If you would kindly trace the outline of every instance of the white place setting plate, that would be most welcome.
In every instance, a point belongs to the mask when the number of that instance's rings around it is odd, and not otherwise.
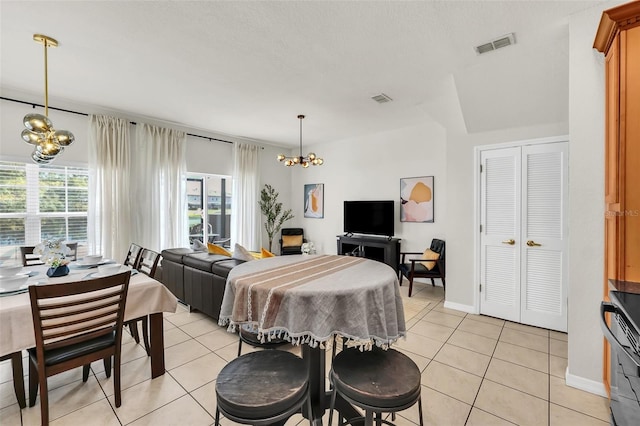
[[[110,263],[114,263],[115,261],[111,259],[103,259],[97,263],[86,263],[81,260],[79,260],[70,264],[69,265],[70,268],[85,269],[95,268],[101,265],[104,265]]]

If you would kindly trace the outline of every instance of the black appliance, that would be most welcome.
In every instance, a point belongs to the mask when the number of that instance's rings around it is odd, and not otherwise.
[[[394,201],[390,200],[382,201],[344,201],[344,233],[380,235],[390,237],[394,235]]]
[[[611,346],[610,406],[611,412],[611,424],[621,426],[640,425],[640,302],[640,294],[610,291],[610,302],[601,302],[601,327],[605,336]],[[611,313],[610,327],[606,322],[606,313]]]

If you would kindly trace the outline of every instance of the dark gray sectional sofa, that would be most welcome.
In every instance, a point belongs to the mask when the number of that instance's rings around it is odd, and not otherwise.
[[[215,319],[219,317],[227,277],[231,269],[245,261],[225,256],[196,251],[186,248],[175,248],[162,250],[162,271],[161,282],[179,299],[191,307]]]

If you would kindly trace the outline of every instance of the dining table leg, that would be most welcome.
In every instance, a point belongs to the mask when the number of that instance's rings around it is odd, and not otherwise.
[[[314,426],[322,426],[322,417],[330,405],[331,392],[327,391],[325,387],[326,379],[326,359],[325,350],[318,347],[313,348],[308,345],[302,345],[302,358],[308,361],[310,394],[312,412],[310,417]],[[338,395],[335,402],[335,408],[341,418],[351,419],[362,416],[348,401]]]
[[[326,408],[326,395],[325,386],[326,368],[325,351],[319,347],[312,348],[308,345],[302,345],[302,351],[303,359],[308,360],[309,382],[312,413],[308,413],[313,425],[322,426],[322,417]]]
[[[150,320],[149,319],[150,334],[151,356],[151,362],[152,378],[159,377],[165,373],[164,350],[163,319],[163,312],[158,313],[149,314]]]

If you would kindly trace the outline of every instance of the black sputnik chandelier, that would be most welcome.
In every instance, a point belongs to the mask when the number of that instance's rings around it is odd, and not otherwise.
[[[310,164],[315,166],[323,164],[323,159],[318,157],[317,157],[315,153],[311,152],[305,156],[302,155],[302,121],[305,117],[305,115],[299,115],[297,117],[300,121],[300,147],[299,156],[295,157],[290,157],[280,154],[277,156],[277,160],[284,163],[285,166],[289,166],[300,165],[304,168],[308,168]]]

